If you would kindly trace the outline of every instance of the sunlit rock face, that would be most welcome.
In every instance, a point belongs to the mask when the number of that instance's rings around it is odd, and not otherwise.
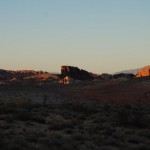
[[[145,67],[139,70],[139,71],[136,75],[136,77],[141,77],[150,76],[150,65],[149,65]]]
[[[61,75],[63,78],[67,76],[68,76],[74,79],[81,80],[92,80],[94,78],[91,73],[88,72],[84,70],[77,68],[79,67],[67,66],[61,66]]]

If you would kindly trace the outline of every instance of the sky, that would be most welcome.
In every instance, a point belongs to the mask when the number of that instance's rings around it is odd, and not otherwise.
[[[60,72],[61,65],[69,65],[78,67],[94,73],[113,73],[118,71],[142,67],[150,64],[150,0],[0,0],[0,69],[17,70],[23,69],[34,70],[41,70],[51,72]]]

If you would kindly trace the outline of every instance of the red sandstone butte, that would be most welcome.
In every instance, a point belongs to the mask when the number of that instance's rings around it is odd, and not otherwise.
[[[89,72],[82,69],[77,68],[79,67],[67,66],[68,65],[64,66],[61,66],[61,75],[63,78],[67,76],[68,76],[74,79],[81,80],[91,80],[95,78],[93,77],[91,72],[90,74]]]
[[[136,77],[143,77],[150,76],[150,65],[149,65],[147,66],[146,66],[139,70],[137,74],[136,73]]]

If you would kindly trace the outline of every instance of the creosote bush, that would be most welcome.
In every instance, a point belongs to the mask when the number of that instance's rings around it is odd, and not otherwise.
[[[150,126],[150,119],[146,113],[141,110],[135,110],[133,111],[125,110],[126,109],[118,111],[116,117],[116,121],[117,125],[126,127],[137,128],[149,128]]]

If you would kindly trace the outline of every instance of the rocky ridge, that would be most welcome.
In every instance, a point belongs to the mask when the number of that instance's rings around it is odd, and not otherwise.
[[[30,70],[19,70],[15,71],[11,70],[6,70],[0,69],[0,82],[13,81],[29,81],[42,82],[46,83],[45,82],[49,83],[47,82],[52,81],[57,81],[54,83],[70,83],[76,83],[76,81],[101,80],[108,80],[125,78],[126,79],[131,79],[135,77],[141,77],[150,76],[150,65],[145,67],[140,70],[139,71],[136,75],[127,73],[123,73],[113,74],[102,73],[101,75],[95,74],[82,69],[80,69],[77,67],[65,65],[63,66],[61,66],[61,74],[51,74],[47,72]]]
[[[15,71],[11,70],[2,70],[1,68],[0,73],[0,80],[10,80],[14,79],[18,80],[22,80],[26,77],[29,76],[27,77],[41,74],[43,74],[43,71],[39,71],[29,70],[19,70]]]

